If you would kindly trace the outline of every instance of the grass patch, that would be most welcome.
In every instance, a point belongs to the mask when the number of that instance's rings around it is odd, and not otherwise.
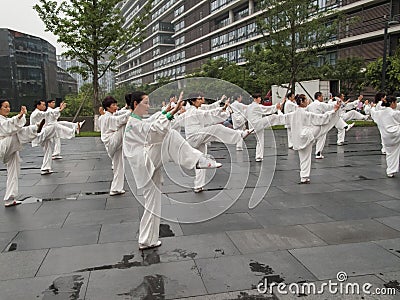
[[[100,132],[88,131],[82,131],[84,132],[79,132],[81,133],[75,136],[77,137],[100,137],[101,135],[101,133]]]

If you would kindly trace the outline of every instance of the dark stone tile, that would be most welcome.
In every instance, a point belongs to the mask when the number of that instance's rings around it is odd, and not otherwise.
[[[400,237],[400,232],[371,219],[367,219],[365,220],[343,221],[303,225],[309,230],[317,236],[329,244],[343,244],[388,239]]]
[[[249,214],[245,213],[235,213],[233,214],[222,214],[215,218],[206,221],[201,223],[191,224],[181,224],[182,229],[185,235],[222,232],[227,231],[234,230],[255,229],[263,227],[253,219]]]

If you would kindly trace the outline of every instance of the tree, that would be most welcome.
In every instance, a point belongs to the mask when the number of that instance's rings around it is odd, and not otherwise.
[[[387,58],[387,66],[385,80],[386,91],[389,95],[399,91],[400,87],[400,46],[396,51],[395,55]],[[381,89],[382,75],[382,58],[378,58],[377,60],[372,62],[367,65],[366,72],[366,84],[372,86],[375,90],[379,91]]]
[[[80,115],[89,116],[93,114],[93,104],[91,100],[93,99],[93,89],[92,85],[88,84],[84,84],[80,89],[79,93],[75,95],[67,95],[64,101],[68,104],[64,111],[63,115],[73,117],[80,111]]]
[[[321,48],[337,34],[337,16],[335,21],[328,19],[328,13],[324,11],[324,7],[319,7],[317,1],[311,0],[289,0],[285,1],[277,0],[262,0],[258,2],[258,9],[263,12],[257,20],[257,26],[263,36],[262,41],[262,45],[270,51],[266,54],[273,58],[274,72],[283,75],[279,79],[279,84],[290,82],[293,90],[294,88],[294,82],[298,80],[300,73],[307,74],[306,69],[315,63],[317,55]]]
[[[76,59],[84,65],[81,67],[72,67],[70,71],[80,74],[86,79],[90,73],[93,77],[93,105],[94,113],[97,114],[97,109],[100,105],[99,96],[99,80],[106,72],[110,68],[115,66],[117,56],[123,54],[127,47],[132,47],[140,43],[143,38],[144,21],[148,16],[148,12],[151,6],[152,1],[147,1],[142,14],[138,14],[132,21],[132,25],[127,28],[122,28],[125,21],[118,6],[121,0],[76,0],[64,1],[58,5],[57,1],[47,0],[40,0],[40,4],[35,5],[34,8],[38,13],[45,25],[47,31],[51,32],[58,37],[58,41],[66,46],[69,50],[63,54],[72,59]]]
[[[341,92],[347,95],[354,95],[361,92],[365,84],[365,71],[362,70],[365,66],[364,59],[360,57],[346,57],[348,58],[338,60],[335,65],[331,66],[329,70],[322,68],[325,72],[321,77],[328,79],[336,79],[340,81],[340,88]]]

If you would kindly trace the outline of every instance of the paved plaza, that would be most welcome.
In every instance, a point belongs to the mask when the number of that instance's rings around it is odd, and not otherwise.
[[[336,146],[336,130],[329,132],[324,160],[312,160],[311,185],[299,185],[299,158],[295,151],[287,149],[286,130],[274,130],[276,144],[272,142],[271,131],[266,131],[265,158],[262,164],[254,162],[255,136],[250,136],[246,141],[248,152],[236,152],[234,148],[213,142],[208,151],[223,164],[222,169],[207,172],[213,177],[203,193],[195,194],[190,189],[193,172],[180,170],[167,162],[163,194],[161,234],[163,245],[156,250],[139,251],[137,239],[139,222],[143,208],[136,198],[140,198],[130,180],[125,185],[126,195],[112,197],[108,195],[112,175],[111,164],[100,138],[78,138],[62,142],[63,160],[53,161],[54,175],[40,176],[40,167],[43,156],[41,149],[26,145],[21,155],[20,197],[25,200],[22,205],[10,208],[0,207],[0,300],[67,299],[108,300],[121,299],[279,299],[400,299],[400,176],[387,179],[385,157],[380,152],[380,137],[376,127],[355,127],[347,133],[345,146]],[[256,288],[264,283],[340,283],[337,278],[339,272],[348,278],[343,283],[372,284],[371,293],[377,288],[396,288],[398,296],[333,294],[326,290],[322,296],[309,293],[284,294],[274,289],[274,293],[259,294]],[[6,172],[2,164],[0,194],[4,196]],[[253,209],[248,208],[250,198],[263,200]]]

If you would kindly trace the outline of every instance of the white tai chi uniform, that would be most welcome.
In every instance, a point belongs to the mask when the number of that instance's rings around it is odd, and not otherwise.
[[[126,110],[118,114],[113,114],[107,111],[105,114],[99,117],[99,122],[101,133],[101,139],[105,146],[107,152],[112,161],[113,169],[113,178],[110,189],[110,194],[114,192],[122,192],[124,185],[124,160],[122,154],[122,144],[125,127],[130,115],[130,110]]]
[[[345,139],[346,129],[348,125],[343,119],[343,115],[344,117],[346,107],[350,107],[347,105],[350,103],[346,104],[345,108],[340,108],[338,111],[340,117],[335,125],[336,128],[338,133],[337,134],[337,143],[338,145],[342,145],[344,143]],[[327,104],[331,104],[335,105],[336,103],[336,99],[334,100],[330,99]]]
[[[143,120],[136,115],[132,114],[127,123],[123,144],[123,154],[127,159],[132,171],[138,189],[142,189],[145,202],[144,207],[145,209],[140,222],[139,235],[139,244],[146,246],[154,245],[158,242],[161,211],[161,191],[162,175],[161,171],[163,159],[172,160],[179,165],[189,169],[193,169],[201,156],[204,156],[201,152],[191,147],[179,133],[170,127],[171,123],[162,113],[155,117]]]
[[[60,112],[59,107],[55,108],[48,107],[46,111],[55,112],[50,114],[46,117],[46,124],[50,125],[54,124],[56,128],[56,135],[54,138],[54,147],[53,151],[52,156],[57,156],[61,155],[61,139],[70,139],[74,137],[78,126],[78,124],[76,123],[64,121],[57,121],[60,116]]]
[[[234,101],[230,106],[233,112],[234,113],[230,116],[232,117],[233,129],[238,130],[245,130],[246,126],[246,115],[247,105],[237,101]],[[236,149],[239,150],[243,150],[243,140],[240,140],[236,145]]]
[[[217,108],[211,109],[201,109],[202,105],[199,110],[194,106],[190,106],[186,111],[184,115],[184,122],[186,139],[190,145],[205,154],[207,153],[207,143],[212,142],[221,142],[225,144],[237,144],[242,138],[242,131],[228,128],[221,124],[214,124],[226,120],[229,115],[227,112],[222,111],[218,104]],[[196,169],[195,172],[194,189],[198,189],[204,187],[206,179],[206,170],[202,169]]]
[[[291,125],[293,141],[293,149],[298,151],[300,163],[300,176],[302,182],[310,176],[311,166],[311,160],[312,146],[316,139],[317,139],[322,135],[327,133],[336,123],[339,117],[337,113],[332,110],[323,114],[317,114],[309,112],[299,106],[294,112],[287,114],[281,115],[280,118],[283,118],[283,124]]]
[[[323,114],[333,109],[334,108],[334,104],[333,102],[329,103],[321,102],[317,100],[314,100],[313,102],[309,104],[306,108],[307,111],[317,114]],[[319,136],[316,140],[316,146],[315,153],[316,155],[320,153],[323,151],[326,140],[327,133],[324,134]]]
[[[247,116],[249,129],[254,129],[256,134],[257,141],[256,150],[256,160],[262,160],[264,155],[264,129],[271,126],[269,118],[262,117],[265,115],[270,114],[277,112],[276,106],[264,106],[254,101],[247,107]]]
[[[26,119],[24,114],[20,119],[16,116],[9,118],[0,115],[0,158],[7,167],[7,177],[6,190],[4,198],[5,201],[18,197],[18,179],[20,168],[20,160],[19,151],[22,150],[22,144],[27,143],[31,141],[38,136],[36,124],[25,127]]]
[[[388,175],[393,174],[399,172],[400,146],[400,111],[393,109],[389,107],[385,107],[377,111],[374,107],[371,110],[371,115],[375,123],[376,123],[381,134],[382,142],[386,150],[386,157],[387,167],[386,172]]]
[[[286,100],[284,104],[284,113],[287,114],[295,111],[297,108],[298,107],[296,103],[290,100]],[[286,129],[287,129],[288,147],[289,148],[293,148],[292,137],[292,133],[290,125],[285,125]]]
[[[47,128],[43,132],[41,140],[35,138],[32,142],[33,147],[41,145],[44,151],[43,164],[42,162],[41,170],[42,172],[46,171],[51,172],[52,170],[52,153],[54,146],[54,138],[56,135],[56,127],[52,124],[48,124],[47,122],[51,119],[59,115],[59,111],[55,110],[49,111],[41,111],[37,108],[30,114],[30,124],[34,125],[40,123],[43,119],[47,120],[43,129]]]

